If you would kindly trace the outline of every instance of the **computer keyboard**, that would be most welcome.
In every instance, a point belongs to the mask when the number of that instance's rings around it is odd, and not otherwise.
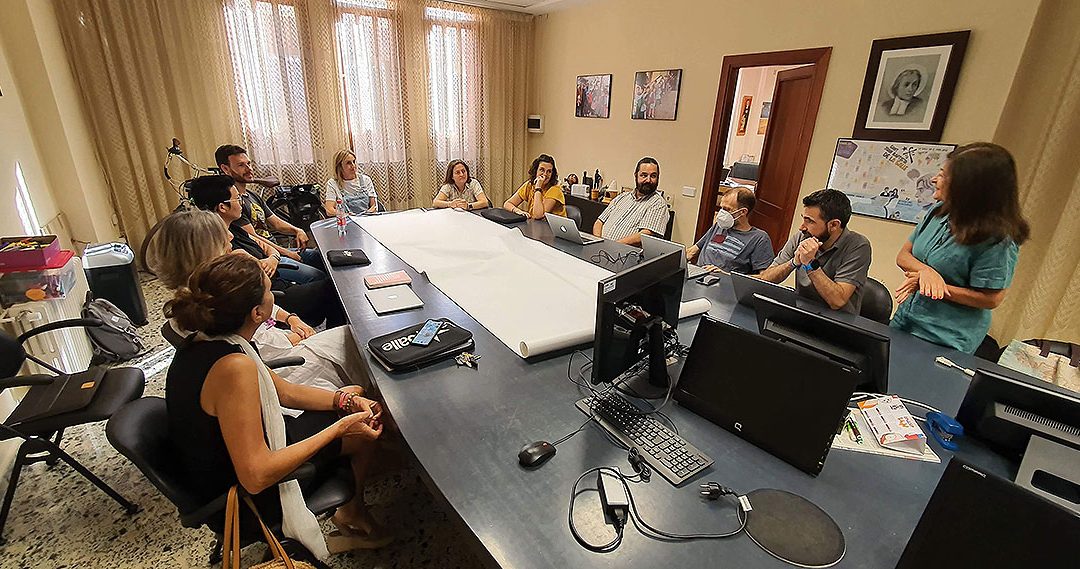
[[[609,391],[598,396],[590,396],[577,401],[576,406],[585,414],[592,415],[597,422],[625,445],[632,448],[636,447],[649,466],[674,485],[678,486],[712,464],[713,460],[684,439],[674,433],[654,417],[645,414],[615,391]]]

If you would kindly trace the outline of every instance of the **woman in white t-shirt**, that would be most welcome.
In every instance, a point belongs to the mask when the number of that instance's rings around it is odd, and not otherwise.
[[[468,210],[489,208],[489,202],[479,182],[472,177],[467,164],[461,160],[452,160],[448,166],[443,184],[438,191],[433,201],[433,207],[438,208],[446,208],[450,207]]]
[[[304,365],[278,370],[280,375],[293,383],[332,390],[350,384],[359,385],[371,392],[372,384],[367,367],[356,350],[349,326],[341,326],[317,332],[294,314],[274,305],[270,320],[260,326],[252,339],[262,357],[267,360],[289,357],[304,357]],[[201,210],[188,210],[171,214],[162,220],[147,249],[147,264],[169,290],[176,290],[186,285],[189,277],[198,265],[225,254],[229,254],[231,235],[217,214]],[[170,320],[174,333],[181,338],[187,337],[190,333]],[[288,331],[275,326],[275,320],[289,326]]]
[[[371,178],[357,171],[356,160],[354,153],[348,149],[338,151],[334,158],[334,177],[327,179],[324,206],[328,216],[333,217],[337,215],[336,206],[336,200],[341,199],[348,213],[356,214],[373,213],[377,211],[377,195]]]

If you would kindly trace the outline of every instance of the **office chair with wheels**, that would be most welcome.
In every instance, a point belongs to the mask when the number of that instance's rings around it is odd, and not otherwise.
[[[225,510],[227,494],[223,494],[209,503],[199,497],[197,490],[199,483],[182,475],[175,461],[175,454],[169,437],[166,401],[158,397],[145,397],[127,404],[110,419],[105,432],[113,447],[132,462],[147,478],[177,509],[181,524],[185,527],[194,528],[205,526],[215,532],[217,540],[210,556],[211,565],[220,562],[222,552]],[[331,512],[352,499],[355,489],[351,470],[343,459],[342,465],[320,484],[304,493],[307,507],[317,515]],[[241,525],[241,542],[244,546],[262,539],[261,531],[253,524]],[[315,472],[313,465],[308,462],[281,481],[293,479],[304,480],[313,476]],[[290,540],[282,540],[290,554],[297,552],[302,556],[307,552],[297,543]],[[270,528],[280,535],[280,527]]]
[[[140,508],[127,500],[59,446],[64,430],[70,427],[106,420],[125,404],[141,397],[146,382],[142,370],[134,367],[119,367],[108,369],[95,365],[82,372],[67,374],[27,353],[22,346],[29,338],[61,328],[103,326],[101,320],[88,318],[63,320],[43,325],[15,338],[0,332],[0,378],[0,391],[16,387],[29,387],[19,404],[0,427],[0,441],[18,438],[22,440],[0,511],[0,544],[3,544],[3,532],[23,466],[44,461],[51,465],[61,459],[123,507],[126,513],[134,515]],[[27,358],[55,374],[38,374],[15,376]]]
[[[565,205],[566,214],[568,218],[573,220],[580,231],[582,230],[582,217],[581,210],[577,206],[569,205]]]
[[[860,316],[888,325],[891,318],[893,303],[892,295],[886,286],[878,280],[868,277],[864,287]]]

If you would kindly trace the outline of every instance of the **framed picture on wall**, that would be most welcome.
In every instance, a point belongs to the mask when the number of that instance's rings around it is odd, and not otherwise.
[[[633,106],[631,119],[676,121],[682,69],[671,69],[669,70],[639,71],[635,75]]]
[[[609,118],[610,108],[610,96],[612,77],[611,73],[604,75],[593,75],[577,76],[576,93],[575,116],[589,118]]]
[[[750,95],[744,95],[740,107],[739,118],[736,131],[736,136],[745,136],[750,118],[750,114],[751,110],[753,97]]]
[[[941,137],[971,30],[955,32],[875,40],[872,45],[853,133],[854,138],[892,141],[937,142]]]
[[[955,149],[956,145],[863,140],[842,138],[837,141],[827,186],[840,191],[848,196],[854,214],[914,224],[922,220],[936,202],[933,196],[935,189],[932,179],[942,167],[948,154]]]

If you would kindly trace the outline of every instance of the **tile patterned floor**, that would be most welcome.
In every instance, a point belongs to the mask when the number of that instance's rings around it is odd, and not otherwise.
[[[0,568],[92,568],[147,567],[205,568],[214,536],[208,529],[183,529],[171,504],[146,480],[136,468],[110,446],[104,434],[104,423],[68,430],[62,447],[143,510],[133,516],[126,516],[117,504],[62,462],[52,468],[40,463],[24,468],[4,535],[8,542],[0,548]],[[365,494],[375,516],[398,531],[398,541],[380,550],[333,555],[327,563],[334,568],[393,568],[397,569],[471,567],[480,565],[470,546],[471,537],[462,536],[422,483],[417,472],[408,469],[373,480]],[[143,282],[151,322],[139,330],[151,352],[131,363],[149,372],[145,395],[163,395],[165,370],[173,354],[158,332],[162,324],[161,307],[168,296],[163,286],[149,276]],[[265,546],[254,545],[244,550],[245,566],[260,560]],[[333,529],[327,520],[323,522],[325,534]]]

